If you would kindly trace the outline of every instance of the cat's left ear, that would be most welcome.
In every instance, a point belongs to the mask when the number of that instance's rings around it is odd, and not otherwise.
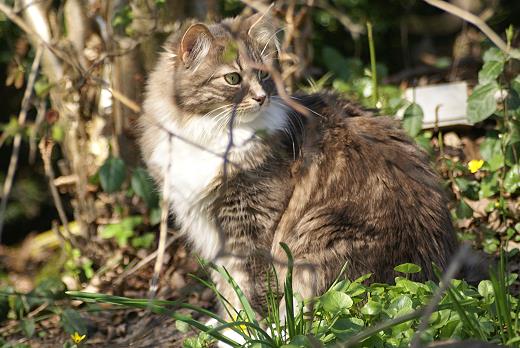
[[[257,41],[261,46],[272,45],[277,48],[278,42],[276,36],[277,29],[272,19],[268,13],[256,13],[247,18],[245,25],[247,29],[248,36]]]
[[[184,63],[188,65],[195,60],[204,56],[208,53],[214,38],[207,26],[201,23],[196,23],[189,27],[184,34],[181,40],[179,51],[179,55]]]

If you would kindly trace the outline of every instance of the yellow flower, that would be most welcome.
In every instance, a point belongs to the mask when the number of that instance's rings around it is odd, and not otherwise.
[[[77,332],[73,332],[75,333],[72,335],[71,334],[71,339],[77,344],[81,343],[86,337],[86,335],[81,335]]]
[[[483,160],[471,160],[468,164],[467,166],[471,173],[475,173],[483,166],[484,162]]]

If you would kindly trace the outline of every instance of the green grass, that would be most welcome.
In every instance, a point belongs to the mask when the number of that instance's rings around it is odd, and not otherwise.
[[[186,339],[185,347],[204,347],[214,340],[220,340],[234,347],[241,347],[238,343],[226,338],[221,331],[231,329],[239,333],[246,342],[246,346],[279,347],[309,347],[313,346],[342,347],[408,347],[415,335],[421,319],[426,319],[428,324],[419,337],[424,343],[451,339],[459,340],[472,338],[516,347],[520,346],[520,332],[518,322],[519,300],[508,292],[508,288],[517,277],[506,273],[506,255],[502,254],[500,263],[491,273],[491,279],[482,281],[476,288],[461,280],[452,280],[429,317],[423,318],[426,308],[439,287],[435,282],[429,281],[423,283],[410,280],[409,273],[420,271],[418,266],[407,264],[396,267],[404,275],[395,278],[395,284],[364,284],[370,274],[351,281],[340,276],[327,292],[316,298],[303,301],[292,289],[292,257],[288,248],[284,246],[289,258],[289,270],[283,286],[283,299],[287,313],[285,319],[279,317],[279,292],[271,288],[267,295],[268,315],[263,319],[257,317],[247,299],[225,268],[213,266],[218,272],[234,289],[242,308],[230,308],[229,300],[222,298],[212,283],[202,280],[203,284],[211,288],[235,320],[227,322],[212,312],[196,306],[176,301],[137,299],[79,292],[66,292],[70,297],[88,302],[93,301],[146,309],[159,314],[166,314],[199,330],[199,336]],[[181,307],[214,319],[220,324],[216,327],[210,327],[186,314],[178,314]],[[309,310],[304,312],[303,303]]]

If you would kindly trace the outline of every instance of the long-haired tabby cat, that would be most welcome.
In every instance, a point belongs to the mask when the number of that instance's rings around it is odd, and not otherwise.
[[[299,114],[278,96],[273,79],[262,67],[276,65],[277,54],[275,30],[267,19],[256,15],[248,18],[228,19],[213,25],[195,24],[171,37],[148,81],[140,141],[144,158],[153,176],[165,191],[178,224],[201,256],[225,267],[236,281],[259,313],[264,312],[266,289],[265,275],[272,263],[280,280],[285,276],[287,260],[279,242],[286,242],[295,257],[294,281],[294,289],[307,299],[326,290],[346,263],[348,277],[353,278],[366,273],[373,273],[372,281],[393,281],[393,266],[407,262],[419,264],[423,270],[416,278],[433,278],[432,263],[445,268],[457,244],[443,192],[426,156],[390,117],[375,117],[352,103],[342,101],[331,94],[293,96],[293,100],[310,111],[305,115]],[[238,307],[232,289],[219,277],[215,277],[219,291]]]

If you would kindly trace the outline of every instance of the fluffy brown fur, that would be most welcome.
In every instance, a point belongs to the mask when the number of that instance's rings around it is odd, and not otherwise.
[[[272,62],[274,45],[268,35],[275,34],[268,24],[260,23],[247,19],[248,27],[231,19],[208,27],[200,24],[174,36],[167,43],[168,52],[163,55],[149,80],[141,141],[144,158],[158,182],[164,186],[164,175],[169,176],[173,184],[168,190],[173,212],[182,229],[193,243],[196,251],[212,261],[226,267],[259,312],[265,308],[265,275],[272,263],[281,278],[286,273],[286,257],[278,243],[285,242],[295,257],[294,287],[304,298],[312,297],[326,290],[347,262],[347,277],[354,278],[366,273],[373,273],[372,281],[391,282],[395,276],[393,266],[406,262],[417,263],[423,270],[415,279],[433,278],[432,263],[444,268],[457,245],[443,192],[426,156],[400,128],[397,122],[387,117],[376,117],[352,103],[343,101],[331,94],[294,96],[295,100],[311,111],[308,117],[293,111],[277,96],[271,78],[261,79],[249,62],[266,64]],[[240,28],[237,39],[247,51],[240,51],[233,63],[225,60],[226,47],[233,39],[232,27]],[[239,86],[229,85],[219,73],[222,69],[241,73],[244,81]],[[233,147],[228,129],[212,118],[215,108],[225,108],[226,125],[233,121]],[[216,281],[220,291],[235,304],[233,291],[217,276]],[[267,95],[266,103],[254,104],[260,92]],[[228,162],[217,156],[227,154]],[[253,23],[259,27],[249,31]]]

